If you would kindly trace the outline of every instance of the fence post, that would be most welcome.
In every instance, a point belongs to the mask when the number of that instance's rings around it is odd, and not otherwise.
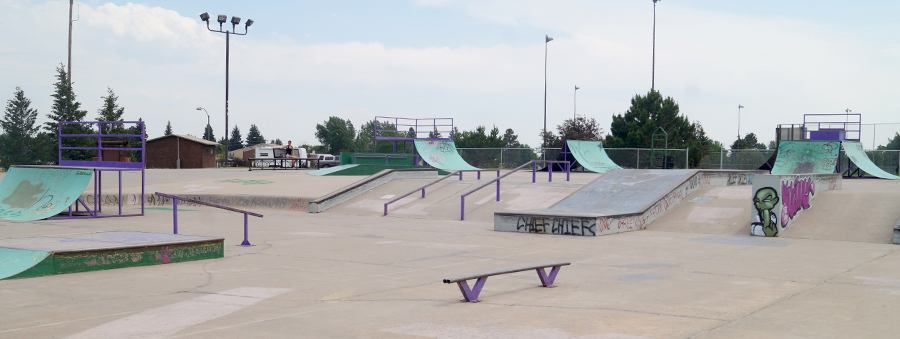
[[[500,164],[499,168],[504,168],[503,165],[503,153],[504,149],[502,147],[500,150]]]
[[[640,149],[637,149],[636,160],[636,169],[639,169],[640,158],[639,153],[640,153]]]
[[[720,170],[723,169],[724,150],[724,149],[725,148],[720,148]]]

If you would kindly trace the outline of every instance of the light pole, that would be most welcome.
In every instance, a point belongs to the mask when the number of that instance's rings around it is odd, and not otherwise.
[[[223,25],[227,20],[227,15],[217,15],[217,21],[220,26],[218,30],[211,29],[209,25],[210,16],[206,11],[200,15],[202,21],[206,22],[209,31],[222,33],[226,34],[226,78],[225,113],[225,133],[224,137],[225,141],[225,164],[228,165],[228,145],[229,141],[228,136],[228,118],[229,100],[228,96],[229,90],[229,63],[230,35],[246,35],[249,27],[253,24],[254,20],[248,19],[245,23],[245,33],[236,33],[236,25],[240,24],[241,18],[236,16],[232,16],[231,21],[233,27],[231,31],[221,29]]]
[[[68,85],[71,89],[71,60],[72,38],[73,22],[79,19],[72,20],[74,0],[70,0],[69,17],[68,45],[68,58],[67,69]],[[79,13],[80,11],[80,5],[79,7]]]
[[[574,89],[573,100],[573,126],[577,118],[577,90],[580,88],[576,85]]]
[[[547,86],[547,47],[549,42],[554,39],[545,34],[545,72],[544,93],[544,118],[542,140],[542,148],[546,147],[546,118]]]
[[[662,0],[652,0],[654,5],[653,10],[653,40],[652,63],[652,70],[651,89],[652,91],[655,87],[655,31],[656,7],[656,3]]]
[[[208,113],[205,109],[206,108],[198,107],[197,106],[197,110],[203,110],[206,114],[208,117],[208,121],[207,130],[211,131],[210,117]],[[210,136],[212,136],[212,133],[210,133]],[[214,141],[216,140],[212,140],[210,141]],[[206,130],[205,133],[203,134],[206,134]]]
[[[738,134],[737,136],[739,141],[741,139],[740,132],[740,110],[745,107],[739,104],[738,125]]]

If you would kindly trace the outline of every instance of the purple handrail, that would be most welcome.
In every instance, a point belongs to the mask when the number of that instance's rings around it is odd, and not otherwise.
[[[566,163],[567,182],[570,180],[570,176],[571,162],[569,161],[534,160],[533,160],[514,169],[501,176],[498,177],[478,187],[467,192],[460,196],[461,200],[461,220],[464,220],[465,210],[465,197],[485,187],[494,182],[496,182],[496,201],[500,201],[500,180],[513,173],[529,165],[532,165],[533,175],[533,184],[535,181],[536,163]],[[548,182],[552,182],[552,164],[548,168]]]
[[[192,199],[171,195],[155,192],[155,195],[170,198],[173,200],[173,218],[174,222],[173,229],[173,234],[178,234],[177,207],[178,200],[181,200],[201,205],[227,210],[244,214],[244,238],[240,246],[252,246],[248,240],[248,215],[251,215],[262,218],[262,214],[246,211],[225,206],[214,204]]]
[[[457,173],[462,171],[456,171],[423,186],[398,197],[385,203],[384,204],[384,212],[383,216],[386,216],[388,213],[388,205],[395,202],[400,200],[420,190],[421,190],[423,199],[425,196],[425,188],[426,188],[437,183],[453,176]]]

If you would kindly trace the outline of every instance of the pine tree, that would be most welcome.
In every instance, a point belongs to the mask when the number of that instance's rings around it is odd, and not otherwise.
[[[31,100],[24,96],[24,91],[17,87],[13,99],[8,100],[5,112],[0,124],[5,133],[0,139],[0,149],[3,153],[2,167],[7,170],[10,165],[29,164],[34,164],[38,160],[38,153],[36,149],[37,144],[35,137],[40,127],[34,125],[38,113],[36,109],[30,108]]]
[[[249,130],[246,140],[246,146],[251,146],[264,143],[266,142],[266,139],[264,138],[255,124],[252,124]]]
[[[212,127],[208,124],[205,129],[203,137],[204,140],[213,141],[215,141],[215,139]]]
[[[279,145],[283,145],[282,140],[280,138],[276,138],[273,142],[274,144]]]
[[[49,149],[46,153],[53,154],[57,153],[57,135],[59,122],[81,122],[88,112],[80,109],[81,105],[77,100],[64,67],[61,63],[57,68],[57,81],[54,85],[54,93],[50,96],[54,98],[51,111],[47,116],[50,121],[46,122],[44,128],[52,138]],[[96,156],[96,151],[68,150],[63,154],[63,159],[78,160],[88,160],[92,156]],[[63,143],[63,147],[90,147],[95,145],[96,141],[89,138],[66,138]],[[81,124],[65,125],[62,134],[95,134],[89,125]]]
[[[119,106],[118,101],[117,103],[118,98],[112,89],[108,87],[108,95],[101,97],[103,100],[103,107],[98,110],[98,114],[97,121],[122,121],[122,117],[124,113],[124,108]],[[124,132],[123,124],[108,124],[103,126],[101,133],[104,134],[123,134]]]
[[[244,146],[239,128],[235,125],[233,129],[231,134],[231,138],[229,139],[228,144],[229,152],[245,147]]]
[[[168,136],[173,134],[171,123],[172,122],[168,121],[167,124],[166,128],[163,135]]]

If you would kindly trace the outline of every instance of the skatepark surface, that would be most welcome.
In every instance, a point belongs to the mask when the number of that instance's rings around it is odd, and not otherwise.
[[[556,236],[494,231],[491,219],[454,220],[438,216],[443,208],[458,214],[458,194],[441,191],[459,191],[486,182],[466,173],[465,180],[434,189],[434,198],[449,201],[430,203],[417,214],[412,207],[431,198],[411,200],[384,218],[370,209],[347,205],[414,190],[416,180],[396,180],[325,212],[314,214],[283,210],[259,210],[266,217],[249,221],[249,238],[255,247],[237,247],[243,237],[242,215],[198,206],[179,208],[179,234],[225,238],[225,258],[0,281],[0,338],[237,338],[260,337],[333,338],[557,338],[621,339],[654,338],[896,338],[894,316],[900,309],[900,248],[884,239],[899,218],[900,182],[885,180],[844,180],[843,190],[823,192],[781,238],[749,237],[750,186],[711,187],[698,189],[644,230],[597,237]],[[216,170],[147,170],[148,187],[176,192],[197,189],[234,194],[294,194],[299,191],[329,192],[360,179],[310,176],[301,171],[270,171]],[[172,232],[172,210],[150,209],[145,217],[0,222],[2,239],[113,231]],[[482,210],[500,209],[516,199],[523,205],[553,204],[540,190],[558,195],[597,178],[598,174],[572,173],[573,184],[557,173],[552,184],[539,175],[535,185],[526,176],[501,186],[501,201],[484,200]],[[543,288],[533,271],[490,277],[477,303],[463,303],[458,288],[441,282],[448,277],[556,261],[571,261],[559,271],[555,288]],[[530,192],[504,194],[504,189]],[[272,181],[261,185],[251,180]]]

